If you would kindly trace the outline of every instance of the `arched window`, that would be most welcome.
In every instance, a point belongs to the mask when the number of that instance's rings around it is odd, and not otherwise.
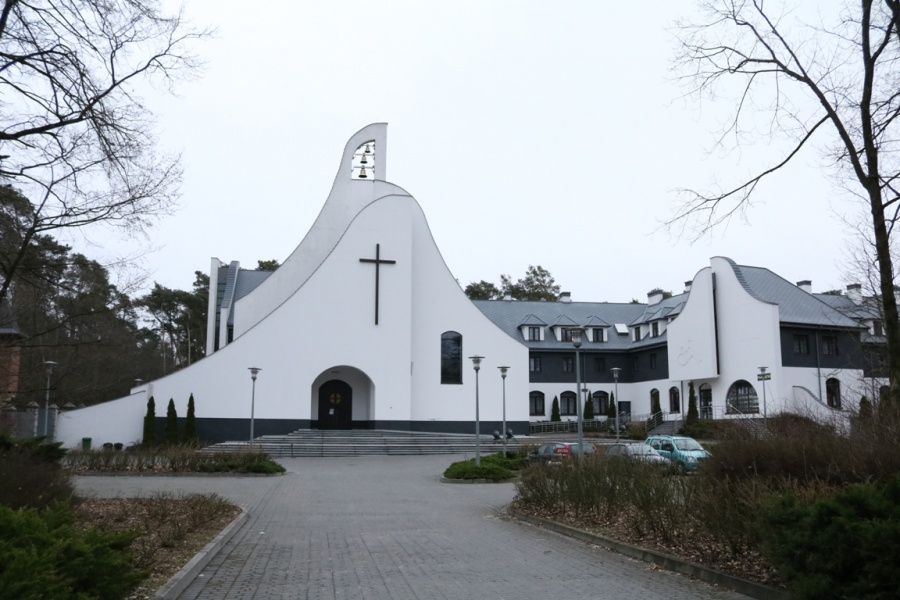
[[[462,384],[462,335],[454,331],[446,331],[441,336],[441,384]]]
[[[539,391],[533,391],[529,394],[530,416],[545,416],[545,397],[543,393]]]
[[[680,393],[678,388],[673,386],[669,390],[669,412],[674,413],[681,413],[680,404]]]
[[[709,384],[705,383],[700,385],[698,389],[699,413],[699,417],[705,419],[713,419],[712,401],[713,403],[711,387]]]
[[[609,394],[604,391],[597,391],[592,394],[595,408],[595,416],[607,415],[609,411]]]
[[[728,392],[726,401],[728,414],[738,414],[759,413],[759,403],[757,394],[755,389],[750,383],[745,380],[738,380],[731,385]]]
[[[840,381],[835,378],[830,378],[826,380],[826,397],[828,406],[833,408],[840,409],[841,407],[841,398]]]
[[[560,416],[577,416],[577,398],[575,392],[567,391],[560,394],[559,398],[560,402]]]
[[[650,391],[650,412],[655,413],[661,411],[660,400],[660,394],[658,389],[655,388]]]

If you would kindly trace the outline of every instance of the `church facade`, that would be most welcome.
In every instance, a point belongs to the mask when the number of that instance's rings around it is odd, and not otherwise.
[[[659,289],[650,293],[646,304],[574,302],[565,293],[558,302],[469,301],[443,261],[419,204],[408,192],[386,180],[386,124],[373,124],[357,132],[346,144],[331,191],[317,219],[293,253],[273,272],[250,270],[211,259],[207,357],[169,376],[134,387],[128,397],[59,414],[57,439],[72,447],[88,436],[97,442],[139,442],[149,397],[154,397],[157,417],[162,417],[171,398],[180,417],[185,417],[189,398],[194,396],[198,436],[208,442],[248,439],[252,421],[255,435],[284,434],[296,430],[369,428],[440,432],[475,433],[476,414],[483,434],[500,429],[503,418],[518,435],[532,422],[549,420],[552,398],[558,399],[564,420],[576,418],[579,402],[592,402],[595,414],[606,415],[611,407],[628,417],[649,415],[656,399],[669,419],[685,413],[689,386],[693,382],[702,417],[715,418],[767,415],[784,410],[810,411],[825,418],[846,413],[864,392],[884,384],[866,364],[867,341],[877,343],[874,320],[851,295],[833,296],[813,295],[806,285],[793,285],[765,268],[741,266],[718,256],[696,274],[683,292],[667,298]],[[582,376],[581,399],[577,391],[573,330],[583,331],[577,366]],[[473,368],[472,356],[483,356],[479,372]],[[510,367],[504,380],[496,368]]]

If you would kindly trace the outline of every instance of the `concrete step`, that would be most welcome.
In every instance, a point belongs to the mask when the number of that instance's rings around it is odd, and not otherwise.
[[[475,435],[371,430],[327,431],[301,430],[291,434],[274,436],[260,436],[253,441],[253,447],[261,450],[273,457],[301,457],[445,454],[476,453]],[[247,450],[250,446],[249,441],[234,441],[217,444],[206,448],[206,452],[235,452]],[[480,447],[482,452],[489,453],[502,451],[502,443],[494,441],[493,436],[481,436]],[[507,440],[507,450],[517,450],[519,445],[518,440]]]

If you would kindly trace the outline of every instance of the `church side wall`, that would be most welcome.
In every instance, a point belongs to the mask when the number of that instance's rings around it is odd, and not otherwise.
[[[686,380],[717,377],[718,373],[716,352],[717,346],[713,305],[712,270],[705,267],[694,277],[689,297],[681,313],[667,327],[669,377],[673,380]]]

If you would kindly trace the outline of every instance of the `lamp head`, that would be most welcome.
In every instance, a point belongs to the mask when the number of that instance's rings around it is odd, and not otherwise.
[[[473,366],[476,372],[480,370],[481,361],[485,358],[482,356],[475,355],[475,356],[468,357],[472,360]]]
[[[620,368],[616,367],[611,369],[614,378],[617,382],[620,373],[622,369]]]
[[[582,343],[582,331],[583,331],[581,327],[575,327],[573,328],[569,328],[570,333],[573,344],[576,349],[581,347]]]
[[[501,366],[497,368],[501,371],[501,376],[504,380],[506,378],[509,367],[507,366]]]
[[[254,382],[257,378],[258,373],[263,369],[256,367],[251,367],[247,369],[249,369],[251,373],[251,378]]]
[[[44,365],[45,365],[48,377],[49,377],[55,365],[58,364],[56,361],[46,360],[48,361],[44,361]]]

